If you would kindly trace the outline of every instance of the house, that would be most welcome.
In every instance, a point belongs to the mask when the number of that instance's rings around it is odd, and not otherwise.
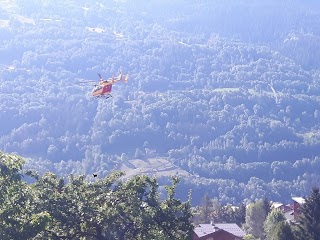
[[[282,203],[278,202],[272,202],[271,207],[271,209],[276,209],[284,213],[288,212],[288,211],[292,210],[292,207],[290,205],[286,205]]]
[[[296,222],[298,218],[298,217],[300,214],[300,207],[305,203],[305,199],[301,197],[292,197],[293,203],[293,217]]]
[[[242,240],[245,235],[245,233],[237,224],[233,223],[214,223],[216,224],[210,223],[212,224],[201,224],[197,227],[194,230],[193,236],[193,240]]]
[[[288,222],[292,222],[294,220],[293,215],[293,206],[289,204],[286,205],[280,202],[272,202],[271,205],[271,209],[274,209],[282,212],[285,218]]]
[[[283,213],[286,220],[289,224],[293,224],[295,222],[293,213],[294,211],[292,210],[288,210],[290,211],[287,211]]]

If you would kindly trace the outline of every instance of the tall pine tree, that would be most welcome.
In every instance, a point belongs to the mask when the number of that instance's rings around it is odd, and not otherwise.
[[[320,195],[319,188],[314,188],[312,191],[310,196],[306,199],[305,204],[301,206],[301,214],[299,219],[299,223],[300,223],[298,227],[299,229],[298,233],[299,233],[298,239],[305,240],[305,239],[312,240],[320,240]]]

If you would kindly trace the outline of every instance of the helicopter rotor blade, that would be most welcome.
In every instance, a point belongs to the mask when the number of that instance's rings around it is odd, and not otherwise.
[[[101,82],[103,79],[100,73],[98,73],[98,75]]]
[[[98,81],[89,80],[87,81],[79,81],[75,83],[82,84],[92,84],[97,82]]]

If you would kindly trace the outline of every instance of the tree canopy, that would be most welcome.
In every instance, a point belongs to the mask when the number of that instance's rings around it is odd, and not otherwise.
[[[124,173],[118,172],[111,174],[105,178],[90,182],[83,176],[75,176],[71,175],[67,181],[49,172],[40,177],[32,184],[27,184],[22,180],[21,169],[24,162],[20,157],[1,153],[0,160],[1,171],[0,179],[1,183],[0,216],[1,220],[0,229],[1,239],[115,239],[190,239],[193,227],[189,220],[191,219],[190,202],[183,202],[175,198],[176,190],[179,178],[172,178],[172,185],[166,186],[166,196],[159,195],[157,179],[142,175],[138,175],[126,180],[120,180]]]

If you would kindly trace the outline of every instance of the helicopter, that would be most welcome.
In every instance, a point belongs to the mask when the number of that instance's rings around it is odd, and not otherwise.
[[[121,81],[128,82],[128,74],[124,77],[122,73],[121,71],[118,77],[112,77],[108,79],[103,79],[100,73],[98,73],[99,79],[101,80],[93,85],[95,86],[91,93],[92,97],[97,98],[107,98],[105,99],[112,97],[111,93],[112,89],[112,85],[117,82]],[[90,82],[92,81],[87,81],[87,83]]]

